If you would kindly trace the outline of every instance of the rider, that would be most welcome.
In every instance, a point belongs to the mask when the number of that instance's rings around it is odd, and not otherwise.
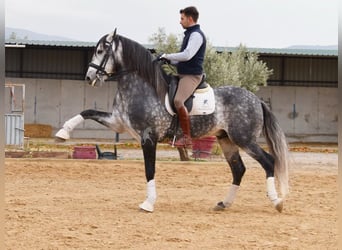
[[[191,6],[180,10],[180,23],[185,30],[182,45],[179,53],[163,54],[158,59],[165,59],[170,61],[174,64],[177,64],[177,70],[180,79],[177,91],[174,100],[174,104],[177,110],[181,127],[184,135],[182,139],[175,141],[175,146],[180,147],[185,147],[192,144],[191,140],[190,121],[187,108],[185,107],[184,103],[192,94],[201,82],[203,75],[203,64],[206,47],[206,39],[204,34],[200,28],[200,26],[197,22],[199,15],[199,13],[195,7]]]

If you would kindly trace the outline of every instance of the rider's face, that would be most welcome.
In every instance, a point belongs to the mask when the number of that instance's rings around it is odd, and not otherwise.
[[[181,13],[180,22],[180,23],[184,29],[185,29],[191,26],[192,24],[192,18],[190,17],[186,17],[188,16],[184,15],[184,13]]]

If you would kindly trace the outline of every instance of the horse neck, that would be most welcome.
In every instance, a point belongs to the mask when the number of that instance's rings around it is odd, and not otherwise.
[[[163,104],[164,102],[166,92],[165,91],[163,95],[159,95],[155,88],[136,72],[131,72],[127,74],[126,74],[118,80],[118,95],[119,93],[121,99],[127,99],[134,98],[137,96],[145,96],[147,100],[153,98],[161,100]]]
[[[162,75],[161,69],[159,63],[154,61],[152,56],[150,52],[144,47],[138,43],[127,38],[120,36],[120,40],[122,48],[122,55],[123,63],[122,67],[129,72],[135,73],[145,81],[139,81],[150,85],[155,91],[157,95],[160,99],[164,101],[165,95],[167,91],[167,85]]]

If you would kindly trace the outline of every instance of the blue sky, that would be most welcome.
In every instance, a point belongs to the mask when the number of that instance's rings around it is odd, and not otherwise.
[[[148,38],[160,28],[165,28],[167,33],[182,34],[183,30],[179,23],[179,10],[190,5],[196,6],[200,13],[199,23],[211,43],[215,46],[236,46],[241,43],[249,47],[281,48],[293,45],[338,45],[338,0],[216,0],[211,1],[205,0],[195,0],[191,1],[185,0],[98,0],[94,1],[84,0],[6,0],[5,5],[5,26],[9,27],[27,29],[35,32],[67,37],[77,40],[95,42],[103,35],[117,27],[120,34],[144,44],[148,43]]]

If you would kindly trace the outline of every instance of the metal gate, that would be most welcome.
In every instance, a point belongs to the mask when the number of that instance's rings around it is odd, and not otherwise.
[[[5,114],[5,123],[6,141],[6,145],[17,145],[21,147],[23,146],[24,142],[24,115],[22,114]]]
[[[5,145],[14,145],[18,146],[23,147],[24,143],[24,115],[25,93],[25,84],[13,84],[9,83],[5,85],[5,111],[6,109],[5,118]]]

